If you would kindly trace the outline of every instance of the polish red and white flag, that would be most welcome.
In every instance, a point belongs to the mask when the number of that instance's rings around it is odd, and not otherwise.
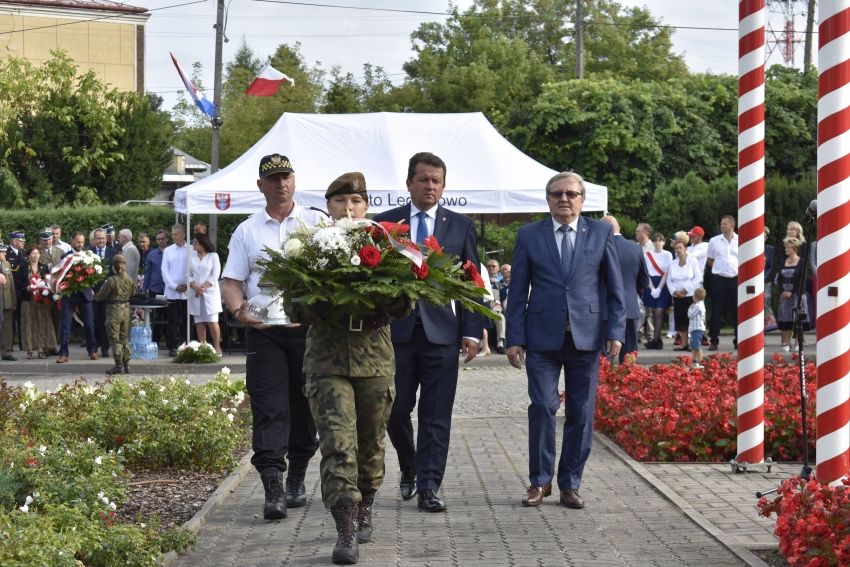
[[[284,80],[294,86],[294,79],[291,78],[267,64],[245,92],[247,95],[258,96],[272,96],[276,94]]]

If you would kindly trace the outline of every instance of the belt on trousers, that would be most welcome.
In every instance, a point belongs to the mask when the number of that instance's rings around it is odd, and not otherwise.
[[[737,275],[731,276],[726,276],[718,274],[713,274],[714,277],[725,279],[737,279]]]
[[[377,329],[386,325],[390,322],[386,315],[377,315],[375,316],[368,316],[361,318],[356,318],[352,316],[349,317],[349,325],[348,330],[350,331],[359,332],[365,329]]]

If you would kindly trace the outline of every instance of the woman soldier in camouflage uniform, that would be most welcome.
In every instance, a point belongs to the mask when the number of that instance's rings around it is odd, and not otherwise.
[[[410,302],[403,299],[377,309],[374,314],[361,320],[354,320],[328,304],[302,307],[295,303],[288,311],[295,320],[310,324],[304,359],[305,391],[318,432],[321,455],[321,481],[323,502],[333,515],[339,535],[332,556],[334,564],[356,564],[359,557],[358,544],[372,541],[372,507],[377,490],[383,482],[386,427],[395,393],[394,379],[395,367],[389,324],[391,319],[405,317],[411,310]],[[368,198],[364,176],[358,172],[344,174],[331,183],[326,193],[328,211],[335,220],[345,217],[363,218],[368,208]]]
[[[112,346],[115,363],[114,367],[106,372],[108,374],[130,374],[129,361],[131,353],[128,341],[129,329],[129,300],[136,292],[136,284],[128,276],[126,272],[126,261],[123,255],[115,255],[112,261],[113,275],[108,278],[95,296],[95,301],[103,301],[107,303],[105,319],[107,335]]]

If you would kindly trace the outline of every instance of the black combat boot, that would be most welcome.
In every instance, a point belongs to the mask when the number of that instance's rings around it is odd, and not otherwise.
[[[288,508],[297,508],[305,506],[307,501],[304,480],[306,471],[302,469],[294,467],[290,467],[286,480],[285,488]]]
[[[261,478],[265,492],[265,502],[263,510],[263,518],[269,520],[274,520],[286,518],[287,514],[286,507],[286,496],[283,486],[283,473],[275,469],[268,469],[261,472]]]
[[[335,506],[331,508],[331,513],[334,518],[338,535],[338,539],[332,553],[332,560],[334,564],[342,564],[347,565],[356,564],[359,559],[359,551],[357,533],[358,506],[349,497],[343,497],[338,500]]]
[[[106,371],[106,374],[111,375],[121,375],[123,372],[123,368],[121,364],[117,363],[116,363],[114,367]]]
[[[130,373],[129,364],[129,360],[124,360],[123,363],[123,372],[125,375],[129,375]]]
[[[359,505],[358,512],[358,527],[357,538],[359,543],[367,543],[371,542],[373,529],[372,518],[372,507],[374,503],[375,492],[362,492],[362,499]]]

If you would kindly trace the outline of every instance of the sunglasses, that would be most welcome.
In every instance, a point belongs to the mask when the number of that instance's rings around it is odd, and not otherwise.
[[[577,199],[582,195],[581,192],[571,191],[554,191],[549,193],[548,192],[548,196],[554,198],[555,200],[559,200],[565,196],[565,195],[571,200]]]

